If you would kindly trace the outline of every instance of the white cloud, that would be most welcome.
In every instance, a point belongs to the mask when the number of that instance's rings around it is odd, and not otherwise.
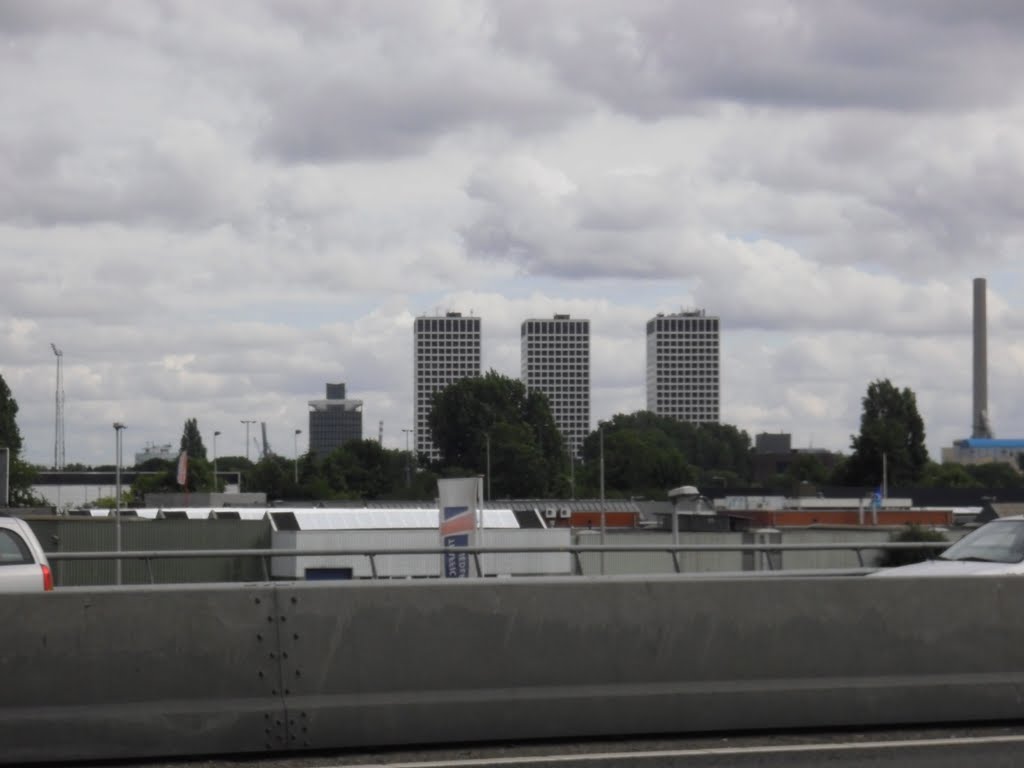
[[[15,394],[29,459],[46,463],[53,454],[54,361],[50,341],[64,348],[68,460],[110,462],[114,419],[126,422],[129,453],[146,442],[176,442],[186,417],[197,417],[207,439],[219,428],[221,454],[245,452],[243,418],[267,421],[272,445],[284,453],[326,381],[346,381],[350,396],[364,399],[364,432],[398,448],[411,421],[412,324],[414,316],[452,309],[483,317],[485,366],[517,376],[521,320],[565,312],[592,320],[593,419],[644,408],[644,322],[656,313],[700,306],[723,319],[723,419],[749,431],[791,431],[796,443],[846,449],[868,381],[885,376],[916,391],[933,453],[970,427],[970,279],[989,276],[990,411],[998,435],[1024,434],[1024,415],[1013,388],[1023,369],[1018,187],[1024,179],[1021,88],[1007,73],[1021,69],[1024,12],[1014,3],[747,2],[724,11],[703,3],[595,2],[555,4],[531,2],[309,2],[224,5],[181,2],[58,4],[11,2],[0,5],[0,85],[8,108],[0,128],[0,259],[6,290],[0,317],[0,371]]]

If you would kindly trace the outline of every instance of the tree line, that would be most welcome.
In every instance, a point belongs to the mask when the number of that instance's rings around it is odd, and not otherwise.
[[[385,448],[373,440],[351,441],[323,457],[308,453],[295,460],[271,454],[254,462],[242,456],[218,456],[216,478],[196,418],[184,422],[179,448],[188,454],[187,489],[197,492],[221,490],[231,473],[240,478],[242,491],[265,492],[269,500],[434,500],[439,477],[483,475],[488,498],[666,498],[669,490],[681,485],[728,488],[754,487],[754,449],[748,432],[729,424],[691,424],[645,411],[614,415],[586,437],[577,455],[572,454],[562,439],[544,395],[492,370],[483,376],[460,380],[435,394],[429,427],[441,459],[429,462],[407,451]],[[851,437],[851,452],[829,468],[814,454],[793,452],[786,471],[760,484],[766,492],[788,493],[804,482],[866,488],[879,487],[885,473],[889,486],[974,487],[1021,487],[1024,475],[1006,463],[971,466],[932,463],[926,450],[924,426],[912,390],[898,388],[886,379],[871,382],[863,399],[860,431]],[[35,469],[20,460],[21,437],[16,424],[17,404],[0,376],[0,444],[11,448],[11,504],[39,505],[30,492]],[[147,474],[137,478],[124,501],[139,504],[146,493],[180,491],[177,462],[153,459],[134,468]]]

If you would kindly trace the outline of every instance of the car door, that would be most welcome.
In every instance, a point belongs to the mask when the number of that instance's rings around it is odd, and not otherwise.
[[[0,527],[0,592],[14,592],[43,591],[44,587],[43,571],[33,554],[32,550],[25,538],[15,529],[8,527]]]

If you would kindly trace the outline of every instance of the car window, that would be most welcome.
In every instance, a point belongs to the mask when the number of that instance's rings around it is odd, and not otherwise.
[[[34,562],[30,550],[20,535],[8,529],[0,529],[0,566],[28,564]]]
[[[965,537],[942,553],[942,559],[957,560],[975,559],[995,562],[1016,563],[1024,560],[1024,521],[997,521],[988,523]]]

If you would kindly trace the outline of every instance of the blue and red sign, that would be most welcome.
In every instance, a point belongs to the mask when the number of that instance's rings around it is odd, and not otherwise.
[[[441,536],[444,547],[465,547],[470,545],[470,535],[475,528],[475,511],[463,506],[458,507],[445,507],[442,511]],[[464,552],[454,552],[444,554],[444,563],[445,577],[454,578],[467,578],[471,575],[468,554]]]
[[[478,521],[477,514],[480,478],[451,478],[439,480],[439,532],[443,548],[468,547],[474,544]],[[473,575],[469,552],[460,552],[446,552],[442,557],[443,576],[447,578],[467,578]]]

